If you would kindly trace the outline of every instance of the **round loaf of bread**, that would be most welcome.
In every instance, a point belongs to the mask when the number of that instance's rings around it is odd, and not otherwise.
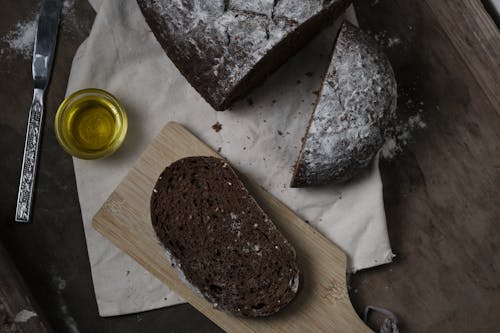
[[[343,182],[349,180],[369,164],[382,146],[384,141],[384,132],[393,116],[396,109],[397,97],[397,86],[393,70],[388,60],[376,43],[370,36],[346,21],[342,26],[336,42],[330,64],[324,79],[317,103],[312,115],[307,132],[304,138],[300,156],[295,166],[291,187],[300,187]]]
[[[280,310],[294,298],[299,285],[299,269],[294,249],[250,195],[229,165],[224,160],[213,157],[188,157],[175,162],[165,169],[156,183],[151,200],[151,219],[156,234],[166,250],[171,263],[177,270],[181,279],[195,291],[203,296],[217,308],[234,314],[253,317],[270,315]]]

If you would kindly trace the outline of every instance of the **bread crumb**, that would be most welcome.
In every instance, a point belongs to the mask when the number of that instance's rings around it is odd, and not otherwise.
[[[213,126],[212,124],[212,129],[216,132],[218,132],[222,130],[222,124],[217,121]]]
[[[18,323],[22,323],[27,322],[30,318],[35,317],[37,317],[37,315],[35,312],[25,309],[23,309],[17,313],[14,319],[14,322]]]

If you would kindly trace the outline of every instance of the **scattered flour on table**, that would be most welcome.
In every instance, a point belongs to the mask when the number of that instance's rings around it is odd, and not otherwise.
[[[23,322],[27,322],[30,319],[37,316],[38,315],[34,312],[26,309],[23,309],[17,313],[14,319],[14,322],[19,323]]]
[[[37,16],[29,20],[20,22],[18,22],[2,39],[2,41],[7,44],[8,48],[17,54],[27,59],[32,57],[33,47],[36,31],[38,17]],[[0,52],[1,55],[5,54],[3,48]]]
[[[386,31],[380,31],[382,32],[372,33],[374,32],[369,32],[378,44],[383,48],[392,48],[400,45],[402,42],[399,36],[395,35],[391,35]]]
[[[26,59],[30,59],[32,56],[38,21],[38,14],[41,3],[36,6],[37,9],[32,13],[30,18],[21,21],[17,23],[2,37],[0,39],[5,45],[0,51],[0,56],[8,55],[13,55],[20,56]],[[74,10],[75,0],[64,0],[62,6],[62,17],[71,17],[71,21],[75,21],[75,12]]]
[[[398,104],[396,113],[396,117],[385,133],[385,142],[381,150],[381,156],[385,159],[391,159],[395,157],[404,150],[404,147],[408,145],[417,130],[425,128],[426,124],[423,118],[423,111],[424,103],[414,97],[418,90],[415,85],[416,80],[413,85],[409,87],[398,87]],[[399,36],[393,35],[386,31],[372,32],[368,32],[385,52],[399,48],[405,48],[405,45]],[[376,0],[375,6],[378,2]]]
[[[383,158],[387,159],[391,159],[393,158],[403,151],[404,147],[409,143],[412,138],[415,131],[426,127],[426,123],[425,123],[421,114],[422,110],[419,110],[419,113],[413,115],[408,117],[405,121],[399,120],[395,121],[395,125],[391,127],[386,131],[386,135],[385,142],[381,150],[381,154]]]

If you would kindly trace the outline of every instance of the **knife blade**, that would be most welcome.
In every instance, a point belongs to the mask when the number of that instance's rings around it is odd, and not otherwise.
[[[34,84],[34,92],[32,102],[29,112],[20,181],[16,209],[15,222],[28,223],[30,220],[39,149],[43,121],[44,99],[45,91],[49,81],[51,72],[60,20],[60,15],[62,4],[62,0],[46,0],[42,5],[38,23],[34,45],[32,65],[32,72]]]

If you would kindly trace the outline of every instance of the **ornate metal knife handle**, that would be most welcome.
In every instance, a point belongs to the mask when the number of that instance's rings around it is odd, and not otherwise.
[[[41,137],[43,110],[43,105],[44,89],[35,89],[34,92],[32,104],[30,109],[26,136],[21,174],[17,201],[15,222],[28,223],[30,219],[34,187],[37,165],[39,146]]]

